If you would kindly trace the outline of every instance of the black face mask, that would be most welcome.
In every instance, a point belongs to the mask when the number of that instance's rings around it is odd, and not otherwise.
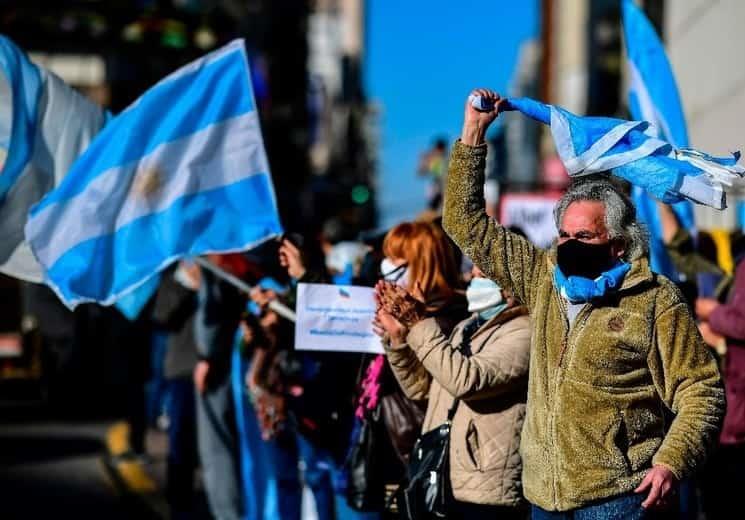
[[[578,276],[593,279],[597,277],[611,266],[611,243],[593,244],[586,243],[575,239],[571,239],[557,246],[557,263],[562,272],[566,277],[573,276]]]

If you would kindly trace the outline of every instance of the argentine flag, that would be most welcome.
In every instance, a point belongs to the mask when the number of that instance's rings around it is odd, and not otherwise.
[[[31,63],[25,54],[9,39],[0,34],[0,272],[31,282],[43,282],[43,271],[25,241],[24,230],[30,207],[61,182],[75,160],[105,124],[110,116],[100,107],[77,92],[52,73]]]
[[[250,79],[249,69],[243,40],[238,40],[183,67],[158,83],[106,125],[72,167],[62,184],[32,208],[25,230],[30,247],[46,273],[46,281],[69,307],[88,301],[109,305],[139,287],[177,259],[188,256],[246,250],[282,232]]]
[[[737,164],[740,155],[737,151],[732,157],[717,158],[696,150],[675,148],[672,144],[657,137],[649,122],[643,121],[629,121],[607,117],[586,117],[578,116],[558,106],[545,104],[529,98],[509,98],[502,106],[504,110],[515,110],[542,123],[549,125],[557,152],[569,175],[573,177],[608,172],[646,190],[661,201],[669,204],[686,200],[720,209],[727,207],[723,185],[730,185],[745,174],[745,169]],[[470,103],[479,110],[489,109],[481,96],[474,96]]]
[[[650,122],[657,136],[680,148],[689,146],[684,112],[671,66],[668,60],[663,46],[654,28],[641,10],[630,0],[624,0],[622,5],[624,33],[630,82],[629,93],[629,109],[633,118]],[[667,252],[663,239],[657,204],[641,187],[634,187],[632,194],[638,216],[647,226],[650,232],[650,259],[652,269],[673,279],[680,278]],[[682,227],[691,230],[695,230],[693,207],[688,201],[671,205]]]

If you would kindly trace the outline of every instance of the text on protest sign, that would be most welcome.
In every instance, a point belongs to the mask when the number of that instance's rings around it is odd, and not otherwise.
[[[382,354],[383,350],[380,338],[374,334],[372,324],[375,314],[374,289],[367,287],[321,284],[308,284],[300,283],[297,290],[297,304],[296,308],[297,318],[295,326],[295,350],[304,350],[350,352]]]

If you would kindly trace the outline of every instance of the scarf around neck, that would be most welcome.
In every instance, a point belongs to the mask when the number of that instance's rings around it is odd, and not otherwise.
[[[572,276],[566,277],[557,265],[554,270],[554,282],[562,297],[563,297],[571,303],[586,303],[604,296],[608,293],[617,290],[621,285],[626,275],[632,266],[628,263],[620,262],[615,266],[599,275],[595,280],[578,276]]]

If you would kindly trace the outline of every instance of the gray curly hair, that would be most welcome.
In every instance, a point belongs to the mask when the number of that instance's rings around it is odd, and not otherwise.
[[[566,211],[570,204],[576,201],[592,201],[603,202],[605,209],[605,223],[608,230],[610,239],[620,239],[624,241],[625,247],[624,260],[629,262],[648,255],[648,236],[646,228],[637,220],[635,207],[631,201],[618,186],[605,177],[592,176],[573,181],[554,209],[554,218],[557,229],[560,229],[560,224]]]

